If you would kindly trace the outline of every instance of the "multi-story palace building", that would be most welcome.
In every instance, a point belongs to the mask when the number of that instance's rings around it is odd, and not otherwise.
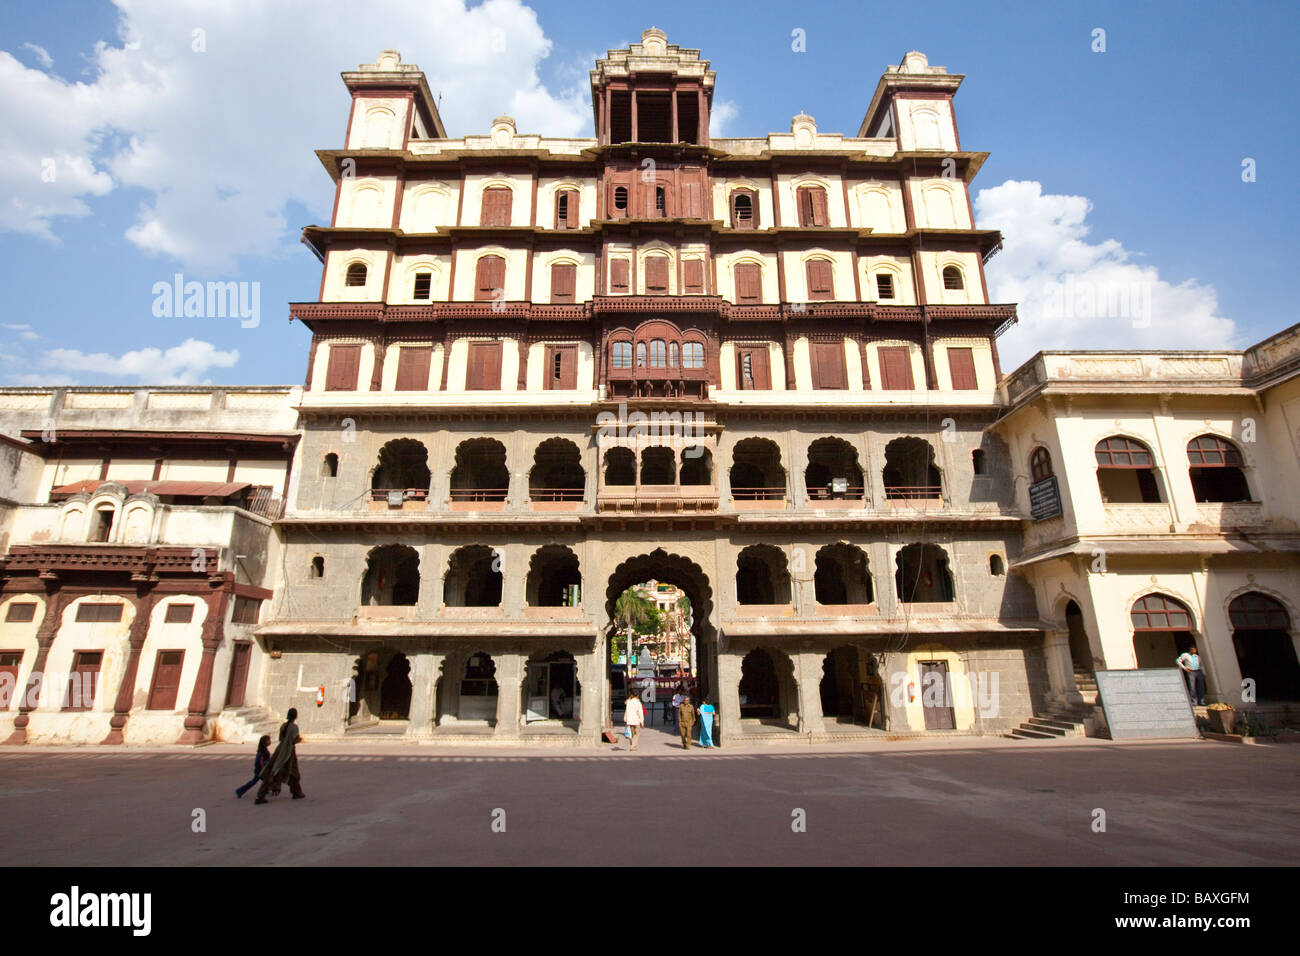
[[[689,597],[698,686],[717,703],[723,744],[865,733],[1005,733],[1032,719],[1048,734],[1090,714],[1092,670],[1169,664],[1176,649],[1199,640],[1214,698],[1240,702],[1240,680],[1256,675],[1260,699],[1298,697],[1295,640],[1300,335],[1293,329],[1244,353],[1043,353],[1004,379],[995,342],[1016,308],[988,302],[983,267],[1002,237],[974,226],[968,187],[987,154],[962,149],[952,101],[962,79],[912,52],[880,78],[856,136],[822,132],[809,115],[764,138],[712,138],[710,63],[651,29],[627,49],[609,52],[590,74],[595,138],[544,138],[497,117],[487,134],[448,138],[423,74],[392,51],[342,76],[353,98],[342,147],[317,153],[337,187],[331,224],[303,231],[324,268],[316,300],[289,306],[312,335],[304,385],[275,389],[9,389],[0,394],[5,472],[0,642],[0,728],[12,741],[240,738],[291,705],[310,738],[390,733],[423,740],[594,744],[609,718],[613,603],[626,588],[661,581]],[[94,671],[104,692],[75,701],[49,685]]]

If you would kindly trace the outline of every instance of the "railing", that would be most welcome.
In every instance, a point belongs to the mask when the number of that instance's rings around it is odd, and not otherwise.
[[[886,500],[898,500],[937,499],[941,498],[941,486],[908,486],[886,485],[884,490]]]
[[[253,486],[250,490],[245,508],[254,514],[274,520],[278,520],[283,515],[284,507],[284,500],[274,494],[273,486]]]
[[[857,499],[862,499],[865,495],[865,486],[847,486],[841,491],[837,491],[829,487],[809,487],[807,496],[812,500]]]
[[[371,501],[386,501],[390,493],[399,492],[403,494],[403,500],[411,500],[422,501],[428,498],[428,489],[405,488],[371,488]]]
[[[785,498],[787,490],[783,487],[731,487],[733,500],[779,500]]]
[[[585,493],[583,488],[531,488],[529,493],[532,500],[543,502],[568,502],[583,501]]]
[[[453,502],[497,502],[506,500],[508,493],[507,487],[499,489],[451,489],[449,499]]]

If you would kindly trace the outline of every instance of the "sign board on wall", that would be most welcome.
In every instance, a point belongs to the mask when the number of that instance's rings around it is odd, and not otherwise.
[[[1058,516],[1063,512],[1056,475],[1052,475],[1041,481],[1030,485],[1029,492],[1031,511],[1031,518],[1036,521],[1046,520]]]
[[[1100,670],[1096,673],[1099,695],[1112,739],[1126,739],[1146,737],[1199,737],[1183,674],[1176,668],[1156,669]]]

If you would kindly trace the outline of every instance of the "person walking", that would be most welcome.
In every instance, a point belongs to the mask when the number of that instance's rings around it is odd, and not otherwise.
[[[684,698],[683,690],[680,685],[674,694],[671,702],[672,710],[672,718],[674,726],[679,726],[679,710]]]
[[[1206,702],[1206,683],[1203,669],[1195,644],[1189,650],[1178,657],[1176,661],[1178,667],[1182,670],[1188,689],[1193,704],[1204,706]]]
[[[706,700],[698,710],[701,725],[699,742],[701,747],[710,748],[714,746],[712,739],[713,728],[716,711],[710,699]]]
[[[695,710],[689,696],[683,696],[679,704],[678,719],[678,725],[684,751],[689,750],[695,719]]]
[[[250,789],[260,781],[261,774],[272,757],[270,750],[270,735],[262,735],[258,742],[258,746],[255,758],[255,769],[253,778],[235,790],[237,798],[241,798]]]
[[[279,743],[270,761],[264,768],[261,775],[262,784],[258,791],[255,804],[266,804],[266,793],[273,790],[278,793],[282,783],[287,780],[293,799],[302,799],[306,795],[302,792],[299,768],[296,756],[296,746],[302,739],[296,721],[298,714],[296,708],[290,708],[287,714],[287,721],[279,728]]]
[[[637,748],[640,732],[645,721],[644,707],[635,691],[629,690],[625,706],[625,723],[630,741],[630,750],[634,752]]]

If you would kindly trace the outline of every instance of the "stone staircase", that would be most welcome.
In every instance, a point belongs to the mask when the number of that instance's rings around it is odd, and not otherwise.
[[[274,747],[279,727],[284,719],[258,705],[224,709],[215,720],[215,739],[223,742],[234,743],[255,744],[263,734],[270,734]]]
[[[1034,716],[1009,732],[1007,736],[1014,739],[1039,740],[1057,739],[1064,737],[1081,737],[1088,736],[1088,732],[1094,720],[1094,707],[1088,704],[1074,704],[1070,705],[1052,705],[1045,714]]]

